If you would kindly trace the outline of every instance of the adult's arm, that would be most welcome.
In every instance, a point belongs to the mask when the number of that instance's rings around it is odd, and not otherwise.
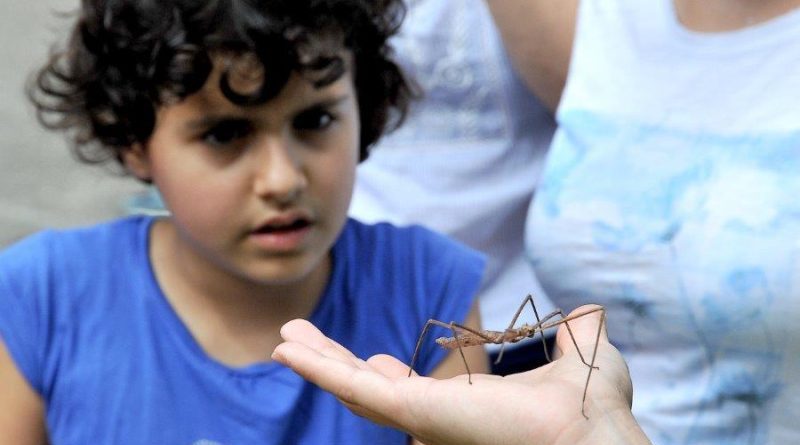
[[[517,71],[530,89],[546,107],[555,112],[566,82],[575,29],[578,0],[485,0],[503,39],[504,44]]]

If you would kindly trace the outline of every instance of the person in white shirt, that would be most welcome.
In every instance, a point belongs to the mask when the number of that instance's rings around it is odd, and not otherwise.
[[[526,215],[555,126],[552,114],[528,89],[513,69],[488,9],[482,0],[409,0],[406,20],[392,41],[399,63],[422,90],[422,98],[412,104],[411,112],[401,127],[378,142],[367,161],[360,164],[350,214],[366,222],[389,221],[400,225],[421,224],[455,238],[483,252],[489,259],[480,296],[482,324],[488,329],[505,329],[527,294],[533,294],[540,313],[550,313],[554,308],[539,287],[524,254],[524,231]],[[540,341],[531,341],[505,348],[502,360],[494,365],[493,372],[503,374],[534,368],[547,361]],[[525,311],[520,321],[534,322],[533,312]],[[498,358],[499,347],[491,346],[493,362]]]

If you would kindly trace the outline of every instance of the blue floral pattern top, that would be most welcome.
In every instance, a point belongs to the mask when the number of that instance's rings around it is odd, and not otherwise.
[[[634,412],[654,444],[800,444],[800,431],[795,420],[800,416],[800,115],[786,99],[800,93],[797,75],[800,63],[798,12],[732,35],[697,36],[669,23],[672,18],[669,0],[635,4],[635,0],[582,0],[572,71],[558,116],[560,128],[554,140],[528,222],[527,249],[543,287],[555,304],[566,310],[591,301],[608,307],[610,339],[628,359],[634,386]],[[760,65],[780,33],[795,40],[779,50],[788,58]],[[730,51],[737,41],[762,42],[760,50]],[[768,122],[755,118],[775,111]]]

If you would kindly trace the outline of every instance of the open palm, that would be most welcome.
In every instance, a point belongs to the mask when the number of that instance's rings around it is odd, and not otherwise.
[[[401,429],[428,445],[509,444],[648,443],[630,414],[632,391],[627,368],[620,354],[608,341],[604,331],[600,337],[594,371],[589,386],[585,410],[588,420],[582,414],[582,399],[588,368],[580,359],[566,329],[559,329],[557,343],[560,358],[541,368],[504,377],[489,375],[473,375],[471,386],[465,375],[443,380],[418,376],[408,377],[408,366],[388,355],[375,355],[364,362],[342,346],[326,337],[306,320],[293,320],[284,326],[281,333],[285,341],[276,348],[273,358],[291,367],[302,376],[330,392],[356,413],[378,423]],[[570,326],[584,357],[590,356],[596,342],[600,313],[596,312],[571,321]],[[572,313],[585,312],[592,306],[585,306]]]

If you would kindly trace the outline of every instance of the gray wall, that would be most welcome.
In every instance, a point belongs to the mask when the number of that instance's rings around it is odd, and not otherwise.
[[[24,235],[46,227],[65,227],[85,224],[122,215],[124,203],[133,193],[143,188],[130,177],[121,177],[107,168],[79,164],[72,156],[62,134],[47,132],[38,125],[23,92],[24,85],[31,72],[45,60],[51,42],[64,38],[69,20],[57,17],[55,12],[67,12],[79,5],[79,0],[41,0],[27,1],[3,0],[0,12],[0,120],[0,248]]]

